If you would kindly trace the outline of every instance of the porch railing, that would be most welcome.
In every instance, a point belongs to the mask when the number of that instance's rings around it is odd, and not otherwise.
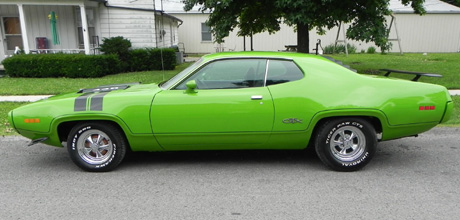
[[[58,53],[71,54],[85,54],[85,50],[83,49],[33,49],[35,50],[30,50],[30,53],[33,54],[54,54]],[[101,54],[100,49],[99,47],[95,48],[91,48],[91,54],[98,55],[96,54]]]

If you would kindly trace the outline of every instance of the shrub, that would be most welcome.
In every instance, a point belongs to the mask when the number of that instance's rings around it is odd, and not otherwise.
[[[346,53],[345,49],[345,45],[343,44],[337,44],[335,47],[335,44],[331,44],[324,47],[324,53],[327,54],[342,53]],[[354,45],[347,43],[347,47],[349,55],[350,54],[352,54],[356,53],[357,49],[358,48]]]
[[[130,70],[133,71],[159,70],[165,69],[166,70],[174,70],[176,63],[176,58],[175,49],[171,48],[162,48],[164,49],[156,48],[148,48],[144,49],[137,49],[130,51],[130,57],[129,62]],[[163,65],[161,64],[163,59]]]
[[[132,45],[130,41],[121,36],[116,36],[118,37],[105,38],[102,40],[103,42],[100,47],[102,48],[99,50],[105,54],[114,54],[118,56],[121,62],[121,67],[124,71],[129,69],[129,65],[128,63],[129,61],[130,49]]]
[[[135,49],[130,51],[130,57],[129,61],[130,71],[134,71],[132,72],[139,71],[144,71],[149,70],[149,63],[151,62],[149,59],[149,52],[145,49]]]
[[[334,52],[334,44],[330,44],[324,47],[324,54],[333,54]]]
[[[6,74],[12,77],[35,77],[39,78],[52,77],[86,78],[89,77],[100,77],[105,75],[118,73],[120,72],[119,65],[119,61],[116,55],[95,55],[91,56],[80,54],[29,54],[27,55],[18,55],[5,59],[3,62]]]
[[[376,52],[376,48],[371,46],[371,47],[368,48],[367,51],[368,54],[374,54]]]

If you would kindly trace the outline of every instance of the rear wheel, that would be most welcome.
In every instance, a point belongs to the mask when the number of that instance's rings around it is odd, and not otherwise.
[[[325,123],[319,128],[315,138],[315,148],[318,155],[322,162],[332,169],[339,171],[355,171],[360,169],[366,165],[371,160],[375,153],[377,144],[377,139],[375,130],[373,126],[365,120],[358,118],[340,118],[330,120]]]
[[[69,154],[72,160],[76,165],[85,170],[98,172],[111,171],[119,165],[125,156],[127,147],[127,143],[122,132],[115,125],[98,122],[89,122],[76,125],[71,131],[68,137],[67,146]]]

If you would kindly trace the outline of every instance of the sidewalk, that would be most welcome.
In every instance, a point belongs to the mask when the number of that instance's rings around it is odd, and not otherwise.
[[[0,96],[0,102],[34,102],[40,100],[45,99],[51,96],[52,95],[33,95],[29,96]],[[449,90],[449,93],[453,96],[460,96],[460,90]]]

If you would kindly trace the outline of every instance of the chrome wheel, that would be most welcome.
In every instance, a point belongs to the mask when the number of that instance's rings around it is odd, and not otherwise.
[[[331,134],[331,139],[329,147],[333,156],[340,161],[345,162],[349,162],[354,161],[361,157],[365,151],[366,145],[366,138],[364,134],[361,130],[356,127],[352,126],[345,126],[339,128]]]
[[[107,134],[99,130],[92,129],[87,131],[83,132],[77,142],[77,148],[78,154],[80,158],[89,164],[96,165],[102,164],[108,161],[111,157],[113,153],[114,149],[114,145],[111,140]]]

